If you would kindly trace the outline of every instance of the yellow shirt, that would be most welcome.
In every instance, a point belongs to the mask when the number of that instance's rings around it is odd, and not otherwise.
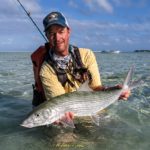
[[[64,87],[62,85],[59,81],[55,72],[53,68],[45,61],[42,65],[40,72],[40,78],[42,82],[43,87],[45,94],[47,100],[49,100],[53,97],[57,96],[70,92],[76,91],[77,87],[78,89],[79,87],[81,83],[80,83],[77,81],[76,80],[74,81],[75,87],[71,87],[69,84]],[[81,59],[85,67],[87,68],[91,75],[92,80],[91,81],[89,86],[93,89],[96,87],[101,86],[101,83],[99,71],[95,56],[93,52],[89,49],[81,48],[79,48],[80,56],[81,54]],[[67,74],[68,78],[72,81],[73,80],[72,77]]]

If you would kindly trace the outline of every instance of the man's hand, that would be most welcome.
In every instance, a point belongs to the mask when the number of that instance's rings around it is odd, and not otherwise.
[[[128,100],[129,96],[131,95],[131,91],[128,89],[129,90],[125,90],[124,93],[123,91],[119,98],[120,101],[121,99],[124,100]],[[119,84],[120,85],[113,86],[117,89],[121,89],[122,87],[123,86]]]
[[[74,116],[74,113],[72,112],[66,112],[64,116],[58,120],[54,122],[55,125],[59,125],[63,126],[63,122],[62,124],[61,120],[67,120],[68,121],[73,120]]]
[[[128,100],[129,96],[131,95],[131,91],[129,90],[130,89],[126,90],[120,95],[119,100],[123,99],[124,100]],[[121,89],[122,87],[122,85],[116,85],[116,88]]]
[[[119,98],[120,101],[120,99],[127,100],[131,94],[131,91],[129,90],[127,90],[123,92]]]
[[[74,116],[74,113],[72,112],[69,112],[65,113],[66,118],[69,119],[73,120]]]

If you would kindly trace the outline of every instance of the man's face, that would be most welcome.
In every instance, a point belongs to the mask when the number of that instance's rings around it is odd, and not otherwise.
[[[59,25],[53,25],[46,31],[46,35],[50,43],[54,48],[56,50],[54,50],[56,54],[61,55],[63,56],[68,54],[69,39],[70,35],[70,29],[66,28],[68,27],[63,27]]]

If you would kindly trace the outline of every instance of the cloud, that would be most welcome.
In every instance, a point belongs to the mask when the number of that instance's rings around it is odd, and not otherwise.
[[[70,4],[68,5],[74,8],[78,8],[78,5],[75,1],[71,0],[70,0],[68,4]]]
[[[112,0],[113,3],[117,6],[130,7],[140,7],[138,8],[142,7],[141,8],[146,6],[148,4],[148,0],[137,0],[136,2],[132,0]]]
[[[13,43],[13,39],[12,38],[8,38],[4,40],[1,40],[1,45],[11,45]]]
[[[129,6],[133,5],[131,4],[136,4],[134,3],[130,0],[112,0],[113,3],[117,6],[126,6],[124,7]]]
[[[6,16],[10,15],[8,16],[13,16],[17,14],[21,13],[22,10],[20,9],[22,9],[18,2],[16,1],[18,0],[1,0],[0,10],[0,14],[2,17],[2,15]],[[20,1],[27,10],[33,13],[39,13],[41,11],[41,7],[40,6],[37,2],[37,0],[20,0]]]
[[[90,11],[97,11],[102,10],[108,13],[113,13],[113,9],[114,11],[113,7],[109,1],[110,0],[82,0],[80,4],[76,1],[70,0],[68,4],[70,4],[68,5],[74,8],[78,8],[79,9],[83,6],[83,7],[87,6]],[[81,3],[82,3],[83,3],[83,4],[81,7]]]
[[[72,31],[71,42],[83,47],[88,43],[88,47],[95,50],[105,49],[107,50],[115,48],[116,49],[125,50],[132,49],[130,50],[137,49],[142,45],[145,46],[149,44],[150,34],[150,30],[149,25],[150,27],[150,22],[144,23],[123,23],[115,22],[117,23],[107,22],[102,22],[94,20],[92,22],[88,20],[82,20],[82,22],[78,20],[73,19],[69,21],[72,28]],[[142,44],[145,43],[145,45]]]
[[[0,21],[1,23],[0,30],[2,33],[1,29],[4,28],[8,28],[6,29],[12,28],[13,24],[16,29],[17,29],[15,24],[19,25],[17,26],[22,25],[22,27],[24,23],[24,26],[27,22],[28,21],[29,23],[29,19],[26,14],[17,1],[18,0],[1,0],[1,4],[3,4],[4,5],[0,5]],[[28,12],[30,12],[32,17],[38,22],[39,19],[41,19],[41,8],[39,4],[38,5],[37,0],[20,0],[23,5],[27,11]]]
[[[30,22],[29,19],[22,8],[21,7],[17,1],[18,0],[0,0],[0,1],[2,5],[0,5],[0,23],[1,21],[0,31],[3,32],[2,29],[4,29],[8,30],[13,27],[17,29],[19,28],[19,26],[23,27],[26,26],[27,22]],[[31,13],[31,17],[37,22],[39,22],[40,19],[41,21],[42,12],[41,14],[42,9],[38,2],[40,0],[20,0],[20,1],[23,5],[27,11]],[[16,27],[16,23],[17,25],[18,27]]]
[[[27,8],[26,9],[32,13],[37,13],[41,12],[41,9],[42,11],[40,4],[39,6],[38,0],[22,0],[22,3],[25,5],[23,6]]]
[[[135,2],[136,1],[126,0],[81,0],[80,4],[78,1],[69,0],[69,6],[71,6],[73,8],[80,9],[80,8],[84,9],[86,5],[86,9],[88,9],[93,12],[97,12],[99,11],[103,12],[102,11],[110,14],[114,13],[114,11],[116,10],[116,6],[118,9],[119,7],[122,8],[120,7],[132,8],[134,7],[139,8],[144,7],[148,5],[148,0],[138,0]]]
[[[0,51],[3,50],[17,50],[21,48],[21,49],[28,50],[27,48],[31,47],[32,44],[33,46],[33,43],[42,42],[42,38],[40,39],[34,37],[36,36],[40,37],[40,36],[37,30],[30,20],[29,19],[18,3],[17,0],[0,0],[1,3],[0,8],[0,34],[1,32],[0,39],[1,44],[0,49],[1,47]],[[20,0],[23,5],[27,10],[31,12],[31,15],[34,20],[41,29],[43,30],[43,28],[41,18],[43,14],[41,12],[42,9],[38,2],[40,0]],[[10,46],[11,44],[11,48]],[[18,46],[19,44],[19,48]]]
[[[102,9],[106,12],[111,13],[113,12],[113,6],[107,1],[109,0],[94,0],[96,1],[90,0],[84,0],[88,5],[90,8],[94,8],[97,9],[97,7]]]
[[[106,12],[111,13],[113,12],[113,6],[107,1],[109,0],[97,0],[97,5],[98,3],[99,7],[103,8]]]
[[[127,37],[125,41],[129,44],[133,44],[135,42],[133,40]]]

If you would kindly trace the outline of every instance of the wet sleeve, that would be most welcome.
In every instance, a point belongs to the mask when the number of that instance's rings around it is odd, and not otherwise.
[[[93,50],[86,50],[87,52],[85,53],[84,60],[83,60],[85,65],[89,71],[91,75],[91,79],[92,78],[89,86],[93,89],[102,85],[100,76],[99,69],[96,59],[95,54],[91,51]]]
[[[64,94],[65,94],[65,90],[64,88],[58,80],[57,76],[55,72],[50,65],[45,62],[44,62],[41,68],[40,73],[40,77],[44,91],[45,95],[47,100],[49,100],[53,97],[58,96]]]

